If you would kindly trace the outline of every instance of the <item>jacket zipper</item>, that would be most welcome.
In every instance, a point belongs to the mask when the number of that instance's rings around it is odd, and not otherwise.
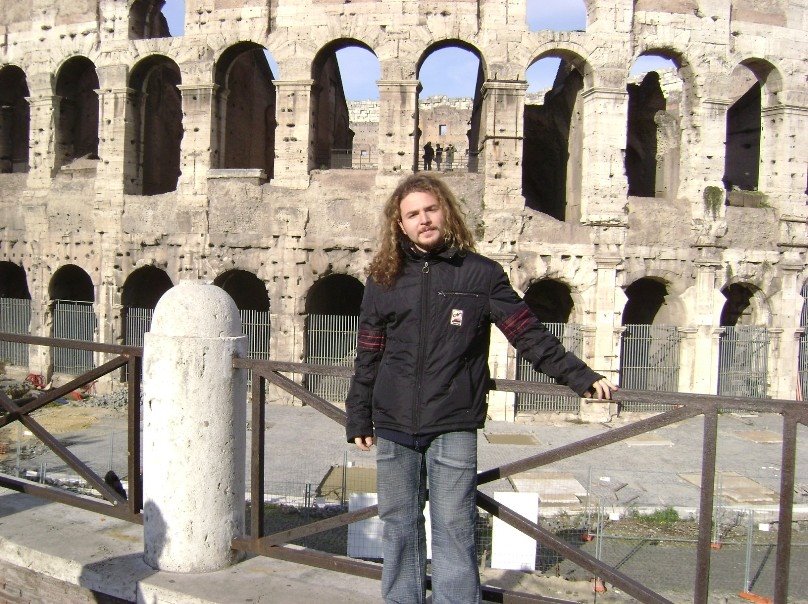
[[[447,291],[439,291],[438,294],[439,296],[450,297],[448,296],[468,297],[479,298],[483,297],[482,294],[471,292]]]
[[[429,261],[425,260],[421,270],[423,276],[421,286],[421,321],[417,360],[416,369],[416,385],[413,402],[414,432],[418,434],[420,426],[420,404],[422,380],[422,376],[428,330],[428,315],[429,307],[428,300],[430,273]]]

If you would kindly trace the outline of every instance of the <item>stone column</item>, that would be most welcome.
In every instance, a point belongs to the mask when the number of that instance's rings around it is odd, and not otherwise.
[[[33,189],[50,187],[52,175],[52,169],[55,164],[55,116],[59,109],[59,97],[52,94],[47,93],[39,95],[33,95],[27,99],[30,107],[30,139],[28,187]]]
[[[700,135],[696,141],[689,141],[698,134],[689,131],[684,134],[688,137],[687,147],[692,153],[682,155],[680,174],[689,176],[679,182],[679,196],[692,200],[693,206],[692,211],[693,217],[724,218],[724,195],[705,199],[705,188],[709,186],[717,188],[722,193],[724,189],[723,181],[725,156],[726,120],[729,102],[722,99],[704,99],[697,109],[700,125]]]
[[[621,261],[620,257],[595,257],[597,274],[594,298],[595,323],[596,327],[594,353],[591,363],[592,369],[605,376],[614,383],[618,383],[619,367],[619,348],[620,334],[622,330],[617,319],[617,315],[625,305],[626,297],[622,289],[617,286],[617,268]]]
[[[150,332],[145,334],[143,375],[144,558],[152,568],[172,572],[206,572],[222,569],[237,560],[231,546],[232,538],[243,535],[245,506],[246,405],[246,372],[232,369],[233,356],[246,356],[247,340],[242,334],[238,310],[234,302],[220,287],[185,280],[170,290],[157,303]]]
[[[98,90],[99,102],[99,162],[95,184],[97,193],[103,195],[106,200],[119,198],[125,190],[125,181],[139,179],[137,150],[131,142],[136,135],[135,128],[137,106],[135,102],[137,95],[136,91],[127,87]]]
[[[507,213],[512,224],[515,217],[513,213],[520,214],[524,208],[524,200],[521,194],[522,182],[522,161],[524,114],[524,101],[528,83],[521,81],[500,81],[488,80],[482,85],[483,107],[482,124],[479,143],[481,150],[480,167],[485,177],[485,187],[486,209],[490,208],[493,213]]]
[[[416,118],[419,81],[415,80],[378,80],[379,98],[378,155],[378,171],[380,175],[386,173],[395,173],[397,180],[402,172],[409,173],[419,158],[416,148]]]
[[[701,258],[695,261],[696,281],[693,299],[694,310],[692,324],[696,331],[693,335],[693,370],[690,387],[692,392],[697,393],[715,394],[717,390],[718,354],[718,340],[723,328],[716,329],[724,298],[718,289],[717,273],[722,267],[719,248],[702,248],[697,252]]]
[[[678,327],[680,340],[679,345],[679,371],[677,389],[678,392],[694,392],[695,354],[698,331],[695,327]]]
[[[804,301],[800,293],[802,272],[805,266],[800,261],[801,255],[796,251],[784,250],[784,257],[780,264],[781,286],[776,298],[776,309],[772,316],[773,323],[769,333],[780,332],[778,337],[771,336],[769,364],[770,394],[773,398],[793,399],[799,386],[799,340],[803,330],[800,325],[802,308]],[[780,342],[775,345],[775,339]]]
[[[182,103],[184,134],[181,142],[180,161],[181,174],[177,189],[181,195],[205,197],[207,193],[207,178],[209,169],[218,165],[217,159],[219,153],[217,130],[217,91],[219,86],[215,84],[190,84],[177,86],[182,96]]]
[[[311,128],[311,97],[314,80],[273,80],[276,90],[276,154],[272,184],[293,189],[306,189],[309,184],[309,169],[312,161]]]
[[[805,206],[806,165],[808,165],[808,108],[784,105],[777,105],[762,109],[762,129],[759,188],[770,199],[770,203],[786,214],[799,213]]]
[[[581,190],[581,218],[583,222],[609,220],[625,214],[624,206],[628,188],[625,172],[625,160],[628,96],[626,89],[592,88],[583,92],[583,136]]]

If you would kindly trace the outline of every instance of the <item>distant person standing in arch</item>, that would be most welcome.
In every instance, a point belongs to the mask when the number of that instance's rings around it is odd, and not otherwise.
[[[564,348],[513,290],[501,265],[474,252],[474,237],[466,226],[456,197],[439,177],[422,172],[403,179],[386,203],[383,213],[380,246],[370,265],[361,308],[354,375],[346,401],[346,437],[364,452],[376,444],[379,517],[384,522],[382,596],[386,603],[424,603],[426,598],[426,539],[423,513],[428,486],[432,527],[432,592],[435,603],[473,604],[482,601],[474,534],[476,513],[477,430],[483,427],[487,412],[486,396],[490,379],[488,365],[491,322],[496,324],[518,351],[538,369],[570,387],[582,396],[609,399],[616,387]]]
[[[424,170],[432,170],[432,163],[435,153],[433,148],[431,142],[427,142],[424,148],[424,153],[423,157],[424,163]]]

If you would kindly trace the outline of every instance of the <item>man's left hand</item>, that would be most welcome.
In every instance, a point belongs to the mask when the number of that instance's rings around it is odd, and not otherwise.
[[[611,399],[612,392],[618,391],[618,387],[613,384],[606,378],[602,378],[592,384],[590,388],[584,395],[585,398]]]

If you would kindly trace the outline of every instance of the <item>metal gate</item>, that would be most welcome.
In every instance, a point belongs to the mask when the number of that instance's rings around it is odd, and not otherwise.
[[[53,308],[53,337],[88,342],[94,341],[98,323],[94,310],[92,302],[80,301],[55,300]],[[90,370],[94,367],[92,351],[53,347],[53,368],[54,372],[78,375]]]
[[[308,318],[306,358],[306,363],[352,367],[356,354],[356,342],[359,316],[327,315],[310,314]],[[351,381],[347,378],[309,374],[306,378],[306,384],[309,391],[333,403],[344,403]]]
[[[574,396],[556,395],[545,395],[525,393],[516,393],[515,400],[515,412],[537,412],[541,411],[577,413],[579,411],[580,399]],[[583,333],[579,325],[562,323],[545,323],[546,328],[561,341],[566,349],[580,357],[583,347]],[[535,370],[529,361],[518,355],[516,376],[517,380],[545,383],[556,383],[555,379]]]
[[[762,398],[767,396],[767,370],[769,339],[768,329],[764,327],[746,326],[727,326],[720,339],[719,351],[718,394],[726,396],[748,396]]]
[[[0,331],[18,334],[29,334],[31,317],[31,299],[0,298]],[[10,365],[28,368],[29,359],[28,354],[28,344],[0,341],[0,360],[4,361]]]
[[[620,377],[620,387],[627,389],[637,389],[668,392],[678,391],[680,334],[677,327],[664,325],[630,324],[625,325],[621,340]],[[663,411],[667,408],[662,405],[632,401],[623,401],[622,408],[628,411]]]

